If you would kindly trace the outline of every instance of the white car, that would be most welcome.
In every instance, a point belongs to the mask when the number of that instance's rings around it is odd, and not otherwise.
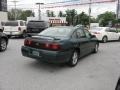
[[[25,21],[21,20],[16,20],[18,21],[12,21],[4,22],[3,30],[4,28],[3,33],[4,33],[10,37],[13,36],[20,36],[25,37],[26,35],[26,26]]]
[[[90,29],[91,34],[95,35],[98,39],[98,40],[103,42],[106,43],[107,41],[116,40],[120,40],[120,35],[116,29],[115,28],[105,27],[95,27]]]

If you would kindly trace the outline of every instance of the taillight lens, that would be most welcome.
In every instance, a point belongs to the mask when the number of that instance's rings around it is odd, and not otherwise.
[[[46,43],[45,46],[46,49],[56,50],[60,50],[61,48],[61,46],[59,44],[55,43],[50,44]]]
[[[21,27],[18,27],[18,30],[21,31]]]
[[[25,47],[27,45],[31,45],[32,43],[32,41],[31,40],[27,40],[27,38],[24,42]]]

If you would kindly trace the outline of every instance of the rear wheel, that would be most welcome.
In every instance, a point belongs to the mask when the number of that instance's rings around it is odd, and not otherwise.
[[[2,38],[0,41],[0,51],[5,51],[7,47],[7,41],[6,40]]]
[[[102,40],[103,43],[106,43],[108,40],[107,36],[104,36]]]
[[[77,51],[74,51],[71,58],[69,62],[68,61],[69,66],[73,67],[77,65],[79,56]]]

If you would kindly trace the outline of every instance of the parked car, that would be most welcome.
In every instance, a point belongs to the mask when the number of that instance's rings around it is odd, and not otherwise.
[[[3,32],[2,22],[0,20],[0,32]]]
[[[25,21],[21,20],[16,20],[18,21],[12,21],[4,22],[4,24],[3,29],[4,27],[3,34],[4,32],[7,36],[8,34],[8,37],[14,36],[25,37],[26,35],[26,28]]]
[[[45,21],[41,21],[33,20],[31,21],[29,21],[27,25],[27,35],[29,36],[33,36],[39,33],[49,27],[49,23]]]
[[[7,48],[8,42],[8,38],[4,33],[0,32],[0,51],[5,51]]]
[[[33,58],[44,61],[54,63],[67,63],[71,66],[73,66],[77,65],[78,61],[79,58],[84,56],[88,54],[93,52],[96,53],[98,52],[99,43],[97,39],[94,35],[91,35],[89,31],[83,29],[85,28],[81,26],[79,27],[72,27],[62,26],[60,27],[53,27],[46,29],[40,33],[36,36],[26,38],[24,42],[24,46],[22,46],[21,51],[22,51],[22,55],[28,57]]]
[[[115,40],[120,40],[120,35],[117,30],[118,29],[106,27],[95,27],[91,29],[90,28],[90,32],[97,37],[99,41],[101,41],[105,43],[108,41]]]
[[[120,77],[117,83],[116,89],[114,90],[120,90]]]

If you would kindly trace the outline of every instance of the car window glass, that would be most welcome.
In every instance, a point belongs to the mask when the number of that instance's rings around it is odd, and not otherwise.
[[[20,26],[24,26],[24,24],[21,20],[20,22]]]
[[[87,38],[91,38],[91,35],[89,31],[87,30],[85,30],[85,33]]]
[[[75,32],[72,34],[72,38],[75,39],[77,38],[77,33]]]
[[[110,29],[108,28],[104,31],[109,32],[110,32]]]
[[[117,32],[117,30],[115,29],[110,29],[110,32]]]
[[[82,29],[78,29],[76,35],[77,33],[77,37],[80,38],[86,37],[85,33]]]

